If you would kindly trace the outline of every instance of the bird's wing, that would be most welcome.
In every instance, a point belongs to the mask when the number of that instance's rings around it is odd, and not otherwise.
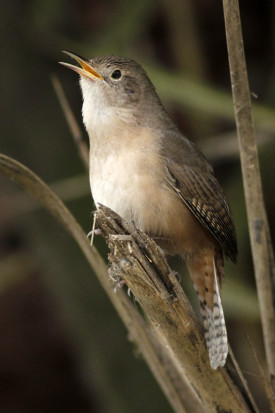
[[[217,240],[221,246],[226,256],[235,262],[237,258],[237,246],[236,235],[231,211],[223,191],[215,177],[212,168],[201,152],[188,140],[179,133],[175,132],[171,132],[164,135],[162,138],[161,154],[165,160],[167,168],[167,180],[169,185],[174,189],[185,204],[196,217],[211,233]]]

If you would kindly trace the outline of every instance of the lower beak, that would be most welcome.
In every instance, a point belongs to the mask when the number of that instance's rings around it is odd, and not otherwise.
[[[88,78],[93,80],[98,79],[103,79],[103,77],[99,74],[91,67],[90,62],[86,59],[82,58],[82,57],[75,54],[67,51],[63,51],[64,53],[68,55],[74,59],[79,63],[81,67],[75,66],[71,64],[62,62],[58,62],[61,64],[78,73],[79,75],[84,76]]]

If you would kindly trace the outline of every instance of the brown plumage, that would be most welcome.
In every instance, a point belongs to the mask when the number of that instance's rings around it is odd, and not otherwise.
[[[211,367],[214,369],[224,365],[228,350],[226,330],[219,289],[224,275],[223,255],[235,262],[237,257],[237,248],[235,231],[231,212],[224,194],[213,173],[212,168],[199,150],[181,134],[163,107],[150,80],[143,69],[133,60],[116,56],[105,56],[96,58],[89,61],[73,54],[67,53],[81,64],[81,68],[64,64],[81,75],[81,87],[83,95],[83,119],[90,138],[90,184],[95,203],[101,203],[111,208],[128,221],[134,221],[137,227],[151,235],[169,255],[181,255],[185,260],[199,299]]]
[[[179,134],[166,135],[162,141],[164,155],[168,153],[167,167],[171,178],[171,185],[188,208],[213,238],[200,244],[200,230],[195,231],[198,248],[194,245],[188,249],[182,244],[182,254],[185,258],[188,269],[200,302],[200,309],[203,320],[206,341],[209,352],[211,367],[214,369],[225,364],[228,351],[227,335],[220,295],[220,288],[224,275],[223,253],[235,263],[237,256],[237,247],[235,230],[231,212],[224,194],[213,173],[213,169],[195,146]],[[185,159],[185,163],[181,163],[180,159]]]

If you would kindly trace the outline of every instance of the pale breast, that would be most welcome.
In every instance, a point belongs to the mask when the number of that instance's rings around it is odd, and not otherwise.
[[[160,164],[161,160],[158,154],[157,139],[150,131],[139,128],[128,128],[127,135],[124,128],[117,129],[114,134],[114,127],[112,130],[113,134],[106,137],[101,135],[99,139],[91,141],[90,164],[90,184],[93,197],[97,206],[100,203],[107,206],[112,209],[128,221],[134,221],[139,228],[144,229],[145,210],[150,210],[151,194],[153,188],[158,187],[159,175],[162,168]]]
[[[127,220],[133,219],[133,203],[138,202],[138,191],[140,177],[137,169],[138,169],[133,155],[114,151],[112,153],[102,157],[91,156],[90,161],[90,184],[92,193],[96,207],[100,203],[112,209]]]
[[[136,145],[128,144],[121,146],[111,145],[109,141],[109,145],[102,153],[102,143],[100,147],[100,157],[96,146],[91,149],[90,164],[90,184],[92,193],[96,206],[100,203],[112,209],[129,222],[134,222],[137,227],[159,240],[160,245],[172,254],[181,254],[195,248],[200,248],[201,244],[208,235],[174,190],[166,183],[166,169],[164,160],[159,155],[157,147],[144,145]]]

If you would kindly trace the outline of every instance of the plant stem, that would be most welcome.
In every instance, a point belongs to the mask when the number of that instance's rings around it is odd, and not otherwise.
[[[275,297],[275,279],[274,256],[272,250],[270,232],[264,203],[257,148],[252,117],[250,93],[247,74],[238,0],[223,0],[226,33],[230,70],[233,99],[240,153],[249,229],[250,237],[261,315],[265,348],[270,377],[275,377],[275,313],[274,309]]]

